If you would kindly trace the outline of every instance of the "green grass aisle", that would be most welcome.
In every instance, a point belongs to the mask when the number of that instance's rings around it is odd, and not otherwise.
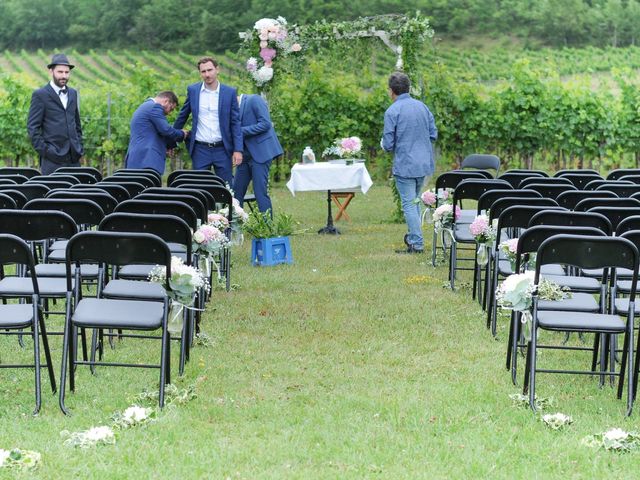
[[[294,264],[256,268],[249,265],[250,239],[233,254],[232,281],[240,287],[231,293],[215,290],[202,327],[211,338],[211,346],[194,348],[184,378],[176,381],[182,387],[207,377],[197,385],[198,398],[178,408],[167,409],[155,422],[123,433],[115,445],[80,451],[61,445],[60,430],[82,430],[105,423],[112,411],[125,409],[142,389],[155,388],[156,372],[100,368],[93,379],[86,368],[78,371],[77,392],[67,398],[74,415],[65,419],[43,381],[44,402],[41,416],[32,418],[32,377],[28,371],[0,371],[0,448],[18,447],[42,452],[42,467],[24,478],[168,478],[293,479],[430,478],[632,478],[637,470],[637,454],[616,455],[582,446],[582,437],[617,426],[627,430],[639,430],[638,413],[625,421],[624,406],[609,387],[599,390],[595,379],[547,376],[539,378],[539,395],[555,398],[556,410],[573,416],[574,424],[564,431],[552,431],[528,410],[515,408],[507,395],[518,392],[504,366],[507,321],[502,317],[497,342],[485,328],[484,316],[467,289],[455,292],[443,287],[447,266],[431,267],[428,256],[396,255],[393,249],[402,247],[403,225],[388,223],[392,203],[390,189],[376,184],[367,195],[357,194],[348,209],[352,222],[339,222],[340,236],[320,236],[316,232],[326,221],[326,201],[323,193],[300,193],[293,197],[283,188],[274,189],[274,208],[294,215],[309,232],[291,238]],[[118,343],[116,353],[133,358],[155,355],[156,346],[128,340]],[[13,339],[0,339],[0,358],[29,355],[30,349],[20,353]],[[54,360],[59,375],[60,340],[52,340]]]

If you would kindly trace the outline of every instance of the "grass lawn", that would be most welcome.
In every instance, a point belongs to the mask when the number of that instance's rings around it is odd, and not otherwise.
[[[506,317],[500,320],[498,341],[487,332],[483,313],[466,288],[455,292],[443,287],[447,266],[431,267],[428,256],[398,255],[392,251],[403,246],[404,225],[388,223],[392,209],[391,190],[377,183],[366,196],[358,194],[350,206],[351,223],[340,222],[341,236],[320,236],[316,232],[326,221],[326,197],[321,193],[299,193],[294,199],[285,188],[274,189],[274,208],[294,215],[308,231],[291,239],[295,264],[256,268],[249,265],[250,239],[234,253],[232,281],[240,286],[234,292],[214,291],[202,328],[212,338],[212,345],[195,347],[183,378],[177,378],[177,348],[173,347],[174,382],[183,387],[197,382],[198,398],[184,405],[165,409],[153,424],[119,432],[116,445],[83,450],[63,446],[59,431],[109,424],[112,413],[125,409],[143,389],[156,389],[157,372],[146,370],[99,368],[94,378],[81,366],[78,371],[76,392],[66,398],[73,417],[63,416],[45,378],[43,382],[44,401],[41,415],[33,417],[32,373],[28,370],[0,370],[0,448],[18,447],[42,452],[41,469],[19,476],[50,479],[207,478],[253,479],[258,478],[342,479],[347,478],[631,478],[637,475],[638,454],[618,455],[582,446],[583,437],[615,427],[640,431],[638,407],[630,420],[624,417],[625,406],[608,386],[599,390],[596,378],[540,375],[537,394],[555,399],[551,413],[558,411],[574,416],[574,424],[562,432],[549,429],[531,411],[513,406],[508,394],[517,393],[503,364],[506,347]],[[106,357],[157,359],[158,345],[127,339]],[[1,338],[0,360],[27,359],[32,349],[19,350],[14,337]],[[59,372],[61,342],[59,337],[52,339],[56,376]],[[585,366],[589,356],[572,355],[577,366]],[[554,356],[544,351],[540,367]]]

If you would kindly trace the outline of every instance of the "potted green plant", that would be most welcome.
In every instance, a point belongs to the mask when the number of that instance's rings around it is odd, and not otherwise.
[[[273,216],[268,212],[255,212],[250,214],[248,219],[243,226],[243,231],[253,237],[252,244],[251,258],[253,266],[263,266],[276,265],[282,263],[293,263],[289,236],[294,233],[294,222],[292,216],[284,213],[279,213]]]

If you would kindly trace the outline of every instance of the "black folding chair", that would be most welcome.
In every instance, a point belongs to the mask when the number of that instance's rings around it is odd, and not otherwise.
[[[161,265],[165,270],[166,279],[164,287],[167,292],[170,288],[169,281],[171,274],[171,253],[167,244],[160,238],[155,235],[144,233],[135,233],[89,231],[76,234],[67,245],[66,258],[67,308],[63,343],[59,401],[61,410],[69,415],[65,402],[67,372],[69,376],[69,389],[75,392],[75,370],[78,365],[156,368],[160,369],[159,388],[159,406],[163,409],[165,396],[165,384],[170,383],[170,337],[167,327],[169,301],[166,297],[163,302],[134,300],[106,299],[100,295],[96,298],[82,298],[80,267],[80,262],[95,262],[101,266],[100,279],[104,278],[103,272],[107,265],[122,266],[131,263],[144,263]],[[161,330],[161,347],[159,364],[136,364],[124,362],[108,362],[91,360],[81,361],[77,360],[77,328],[101,329],[105,330],[114,329],[151,332]]]
[[[618,180],[623,177],[627,175],[640,175],[640,169],[636,168],[624,168],[620,169],[614,169],[607,175],[606,180]]]
[[[558,177],[529,177],[522,180],[518,186],[520,189],[524,188],[528,188],[528,184],[553,185],[574,185],[569,179]]]
[[[34,168],[26,167],[0,167],[0,176],[13,175],[20,175],[27,178],[30,178],[41,174],[40,171]]]
[[[584,189],[586,185],[590,182],[594,180],[602,180],[603,178],[597,173],[590,173],[586,172],[582,173],[579,173],[565,173],[556,177],[570,180],[575,187],[580,190]]]
[[[213,171],[209,170],[175,170],[168,175],[167,182],[167,186],[172,186],[173,181],[182,176],[210,178],[219,179],[223,186],[224,182],[221,177],[217,176]]]
[[[510,183],[514,189],[518,188],[521,181],[527,178],[534,177],[542,178],[546,177],[539,172],[531,172],[527,173],[523,172],[519,172],[507,171],[499,176],[498,179],[504,180]]]
[[[99,170],[93,167],[62,167],[57,169],[54,173],[54,175],[58,173],[61,174],[69,174],[73,175],[78,174],[88,174],[92,176],[95,180],[95,182],[89,182],[94,183],[98,182],[102,180],[102,175]],[[77,177],[80,178],[85,178],[83,177]]]
[[[107,193],[113,197],[119,203],[126,200],[132,198],[127,189],[122,186],[116,184],[112,184],[108,185],[98,183],[93,185],[84,184],[74,185],[70,190],[76,190],[80,192],[103,192]]]
[[[539,294],[535,290],[533,296],[531,338],[528,344],[525,378],[524,393],[528,392],[530,406],[533,411],[537,409],[535,400],[537,373],[553,373],[599,375],[601,387],[606,376],[618,376],[620,384],[624,382],[624,369],[616,373],[611,339],[617,334],[624,334],[623,351],[623,362],[628,370],[627,416],[631,414],[634,398],[634,386],[633,335],[634,331],[635,299],[638,272],[638,250],[632,242],[624,238],[612,237],[568,235],[556,235],[544,241],[538,250],[536,259],[535,284],[539,285],[541,278],[540,269],[543,264],[564,264],[583,269],[604,269],[600,290],[601,308],[599,313],[591,313],[556,310],[539,310]],[[562,346],[554,345],[542,345],[538,343],[538,330],[561,332],[592,333],[602,338],[599,370],[542,369],[538,367],[537,352],[539,348],[556,349],[566,349]],[[618,267],[633,270],[632,287],[628,302],[625,322],[618,314],[607,313],[605,309],[607,293],[607,283],[610,279],[615,279],[615,271]]]
[[[9,234],[0,234],[0,298],[2,302],[0,306],[0,330],[2,334],[23,335],[25,329],[30,329],[34,345],[34,364],[0,364],[0,368],[35,368],[35,404],[34,415],[38,414],[41,407],[41,370],[42,366],[40,362],[40,338],[43,345],[48,373],[53,393],[56,393],[56,385],[45,324],[42,313],[39,287],[34,268],[35,261],[29,245],[19,237]],[[30,292],[14,291],[12,285],[4,289],[4,284],[12,281],[12,277],[5,276],[5,267],[10,264],[22,266],[17,271],[27,271],[27,276],[23,278],[30,283]],[[21,303],[8,303],[13,299],[17,299]]]
[[[567,191],[578,190],[575,186],[571,184],[553,184],[547,183],[543,184],[535,183],[530,183],[525,186],[521,186],[520,188],[525,188],[529,190],[533,190],[541,194],[545,198],[549,198],[556,199],[561,194]]]
[[[604,207],[627,208],[633,208],[640,207],[640,200],[632,197],[630,198],[590,198],[581,200],[575,207],[574,211],[588,211],[595,207]]]

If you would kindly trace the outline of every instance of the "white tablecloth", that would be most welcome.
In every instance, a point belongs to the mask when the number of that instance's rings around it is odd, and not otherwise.
[[[326,191],[353,190],[360,188],[363,193],[366,193],[373,183],[364,163],[358,163],[351,165],[331,164],[327,162],[310,164],[298,164],[294,165],[291,171],[291,177],[286,185],[293,195],[298,191]]]

